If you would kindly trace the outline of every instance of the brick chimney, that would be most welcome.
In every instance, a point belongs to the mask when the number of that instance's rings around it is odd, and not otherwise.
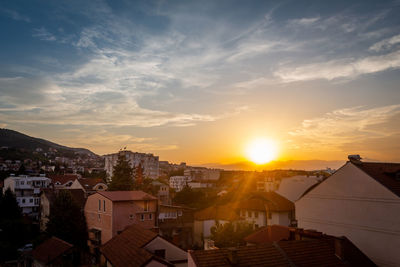
[[[239,260],[238,257],[238,249],[236,248],[228,248],[228,259],[230,263],[234,266],[238,265]]]
[[[356,154],[354,155],[348,155],[348,157],[349,161],[355,164],[361,163],[361,159],[362,159],[360,155]]]
[[[340,259],[343,260],[345,259],[344,246],[345,238],[343,237],[335,237],[334,243],[335,255],[336,256]]]

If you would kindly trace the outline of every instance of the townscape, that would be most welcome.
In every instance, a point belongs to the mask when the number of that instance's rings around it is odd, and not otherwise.
[[[2,160],[2,174],[6,176],[2,183],[1,205],[5,213],[1,221],[3,251],[2,260],[7,266],[216,266],[288,266],[292,263],[296,266],[375,266],[400,260],[397,251],[397,216],[383,216],[383,214],[397,214],[399,206],[400,164],[363,162],[359,155],[350,155],[347,162],[337,171],[331,169],[310,171],[293,170],[255,171],[230,171],[188,166],[184,163],[175,164],[159,160],[157,155],[121,150],[116,153],[84,161],[79,153],[74,154],[78,160],[67,158],[62,161],[63,167],[32,165],[30,160],[23,158],[16,160]],[[38,147],[33,151],[49,153],[55,150]],[[393,244],[383,248],[383,244]],[[376,217],[386,218],[379,221]]]
[[[341,267],[400,267],[400,0],[107,0],[1,0],[0,5],[0,267]]]

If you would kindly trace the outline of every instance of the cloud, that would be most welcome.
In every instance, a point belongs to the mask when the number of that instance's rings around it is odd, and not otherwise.
[[[39,28],[33,29],[33,33],[32,36],[41,39],[39,40],[50,41],[56,41],[57,39],[54,35],[49,32],[46,28],[43,27]]]
[[[31,21],[31,19],[27,16],[21,14],[14,10],[12,10],[4,8],[0,8],[0,11],[7,15],[9,17],[17,21],[22,21],[30,23]]]
[[[369,49],[370,50],[378,52],[385,50],[387,50],[400,43],[400,34],[393,36],[393,37],[382,40],[372,45]]]
[[[327,113],[323,116],[303,121],[302,126],[288,133],[295,139],[294,143],[302,145],[297,149],[337,149],[342,150],[344,146],[355,142],[360,143],[368,147],[368,140],[372,138],[387,139],[400,134],[400,129],[397,125],[400,114],[400,105],[391,105],[387,106],[372,108],[362,107],[364,106],[340,109]]]
[[[297,19],[293,19],[288,21],[288,26],[291,27],[304,26],[308,26],[312,25],[321,19],[320,18],[319,16],[317,17],[312,17]]]
[[[322,62],[303,65],[295,67],[282,67],[274,72],[274,76],[278,77],[281,81],[286,82],[305,81],[321,79],[331,80],[339,78],[348,78],[352,79],[361,75],[366,74],[379,72],[391,69],[396,69],[400,67],[400,50],[394,52],[377,56],[369,56],[359,59],[347,58],[336,60],[331,60],[327,62]]]

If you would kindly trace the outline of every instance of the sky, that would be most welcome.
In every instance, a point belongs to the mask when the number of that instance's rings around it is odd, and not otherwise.
[[[348,154],[359,154],[367,160],[400,162],[400,15],[400,1],[126,1],[5,1],[0,2],[0,126],[69,146],[87,148],[100,155],[115,152],[122,148],[159,155],[160,159],[178,163],[184,161],[190,164],[232,164],[243,161],[246,144],[257,138],[269,138],[279,146],[278,161],[305,161],[310,160],[345,161]]]

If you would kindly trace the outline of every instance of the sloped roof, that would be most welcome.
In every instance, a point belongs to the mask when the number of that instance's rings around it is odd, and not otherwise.
[[[351,251],[352,253],[361,255],[351,255],[343,260],[339,259],[335,254],[334,243],[328,239],[312,239],[308,240],[304,240],[282,241],[253,246],[240,247],[236,248],[237,262],[233,264],[229,258],[230,249],[201,250],[191,251],[189,252],[197,267],[215,267],[219,266],[223,267],[234,266],[299,266],[319,266],[329,267],[352,266],[377,266],[358,250]]]
[[[157,200],[157,198],[153,196],[142,191],[100,191],[96,193],[98,193],[112,201],[122,201],[141,200]]]
[[[245,241],[249,243],[256,244],[260,244],[267,243],[289,239],[290,234],[289,227],[278,225],[273,225],[271,226],[263,227],[251,234],[244,238]]]
[[[114,267],[142,266],[146,263],[153,259],[161,261],[168,264],[168,263],[161,259],[160,259],[145,249],[143,247],[159,235],[149,230],[146,230],[138,225],[134,224],[125,229],[122,233],[114,237],[102,246],[100,250],[105,257],[111,262]]]
[[[93,190],[93,189],[96,185],[100,183],[105,184],[103,180],[100,178],[82,178],[78,179],[78,181],[82,186],[86,190]]]
[[[352,163],[360,169],[380,183],[388,189],[395,194],[400,197],[400,176],[396,180],[396,175],[400,175],[400,163],[385,163],[367,162],[362,162]]]
[[[235,209],[234,209],[232,204],[228,204],[226,205],[217,205],[209,207],[199,211],[194,214],[194,219],[197,220],[201,221],[206,220],[219,220],[232,221],[240,219],[239,215],[235,212]]]
[[[67,242],[55,237],[51,237],[42,243],[32,251],[32,255],[34,259],[46,264],[50,263],[57,258],[62,255],[66,252],[73,247],[73,245]]]
[[[295,209],[294,203],[292,202],[286,198],[274,192],[253,192],[250,198],[255,199],[261,199],[263,200],[267,210],[271,211],[275,211],[279,212],[284,211],[291,211]]]
[[[289,177],[281,180],[280,184],[279,185],[279,189],[275,192],[283,196],[289,200],[294,202],[295,201],[301,198],[302,195],[310,188],[316,184],[320,183],[320,178],[315,176],[303,176],[299,175],[297,176]]]
[[[67,182],[72,181],[72,182],[76,180],[79,176],[75,174],[68,174],[62,175],[50,174],[49,177],[54,185],[55,184],[58,182],[62,185],[66,184]]]
[[[266,209],[265,205],[265,201],[261,199],[247,199],[249,200],[245,200],[238,202],[237,207],[241,209],[249,210],[264,211],[264,213]]]

